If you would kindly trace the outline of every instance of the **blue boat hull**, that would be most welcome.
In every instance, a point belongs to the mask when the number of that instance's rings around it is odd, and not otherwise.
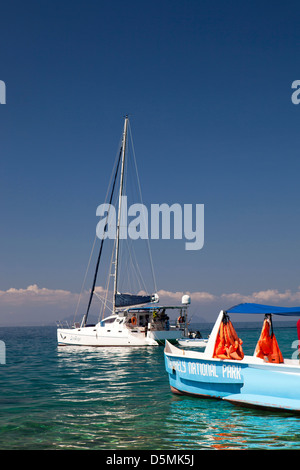
[[[175,393],[192,395],[193,396],[223,399],[241,406],[251,406],[300,412],[300,367],[297,363],[293,364],[270,364],[248,355],[241,361],[214,359],[206,358],[205,353],[187,352],[170,345],[166,345],[165,352],[165,365],[169,378],[171,390]]]

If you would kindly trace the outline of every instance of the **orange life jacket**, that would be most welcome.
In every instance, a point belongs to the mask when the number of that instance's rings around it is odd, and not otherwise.
[[[270,329],[271,325],[269,319],[265,319],[264,322],[260,337],[256,346],[255,353],[256,357],[259,357],[273,363],[283,363],[283,357],[278,345],[275,335],[273,332],[270,335]]]
[[[232,359],[239,360],[243,359],[244,355],[242,347],[242,340],[238,338],[238,336],[230,320],[227,317],[226,321],[222,320],[217,337],[213,357],[221,359]]]

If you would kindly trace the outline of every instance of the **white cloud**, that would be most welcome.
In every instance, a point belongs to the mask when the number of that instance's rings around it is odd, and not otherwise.
[[[216,300],[216,296],[207,292],[188,292],[190,291],[182,292],[175,292],[163,290],[159,290],[158,293],[160,299],[168,299],[169,301],[173,301],[180,302],[183,295],[187,294],[191,297],[192,301],[199,302],[208,302]]]
[[[296,302],[300,302],[300,290],[293,293],[291,290],[285,290],[284,292],[280,292],[276,289],[268,289],[263,291],[254,292],[248,295],[244,295],[239,293],[223,294],[222,293],[221,298],[227,301],[238,303],[246,302],[255,303],[268,303],[266,304],[275,303],[279,303],[286,302],[291,303]]]
[[[288,289],[281,293],[276,289],[269,289],[251,293],[252,294],[230,293],[225,293],[218,295],[203,291],[189,292],[191,291],[178,291],[158,290],[159,298],[166,301],[173,301],[177,302],[181,301],[182,296],[186,294],[190,295],[192,302],[206,303],[219,301],[234,302],[254,302],[258,303],[283,302],[300,302],[300,287],[295,293]],[[77,302],[79,294],[67,290],[59,289],[50,289],[33,284],[25,288],[10,288],[5,291],[0,290],[0,306],[6,304],[14,305],[38,303],[45,304],[54,304],[63,302],[65,304]],[[103,287],[99,286],[95,289],[98,294],[104,294],[105,290]],[[82,294],[85,296],[87,291]]]
[[[4,291],[0,289],[0,324],[4,325],[17,324],[21,325],[28,324],[55,324],[55,320],[61,320],[68,316],[73,316],[77,307],[79,295],[68,290],[58,289],[50,289],[33,284],[25,288],[10,288]],[[161,303],[174,305],[181,304],[181,299],[184,294],[190,295],[191,299],[191,308],[195,307],[197,312],[196,315],[210,317],[221,308],[228,308],[239,303],[246,302],[250,302],[274,305],[280,305],[287,306],[300,304],[300,286],[296,291],[286,290],[281,292],[276,289],[268,289],[247,294],[238,293],[238,292],[215,294],[203,291],[190,292],[161,290],[158,293]],[[80,308],[78,310],[78,317],[84,313],[88,297],[88,291],[84,291],[81,296]],[[99,295],[104,294],[104,288],[100,286],[96,290]]]
[[[65,302],[74,301],[78,295],[66,290],[56,289],[40,288],[35,284],[33,285],[29,285],[26,289],[21,289],[11,288],[5,291],[0,291],[0,305],[3,304],[17,305],[29,303],[50,303]]]
[[[55,325],[56,321],[61,319],[74,313],[78,302],[79,294],[68,291],[69,290],[41,288],[37,284],[30,285],[26,288],[10,288],[6,291],[0,290],[0,325],[4,326],[33,325],[50,324]]]

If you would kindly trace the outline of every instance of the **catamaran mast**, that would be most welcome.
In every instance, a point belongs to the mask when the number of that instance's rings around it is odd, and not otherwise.
[[[118,269],[119,244],[120,225],[121,215],[122,194],[123,190],[124,167],[126,150],[127,136],[128,116],[125,117],[123,136],[122,149],[121,170],[119,195],[118,210],[117,230],[116,237],[115,260],[114,286],[113,301],[113,313],[115,313],[115,302],[117,291]]]

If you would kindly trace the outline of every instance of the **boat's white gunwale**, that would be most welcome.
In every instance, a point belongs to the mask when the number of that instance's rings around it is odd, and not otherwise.
[[[166,356],[196,360],[203,361],[213,361],[222,363],[241,364],[246,365],[250,367],[261,368],[268,368],[277,369],[287,373],[292,373],[294,368],[297,372],[300,371],[300,363],[296,360],[289,360],[288,359],[289,363],[272,363],[266,362],[262,359],[254,356],[245,355],[243,359],[238,361],[233,359],[225,359],[215,358],[208,355],[204,352],[192,351],[186,351],[168,343],[167,347],[165,348],[165,352]]]

